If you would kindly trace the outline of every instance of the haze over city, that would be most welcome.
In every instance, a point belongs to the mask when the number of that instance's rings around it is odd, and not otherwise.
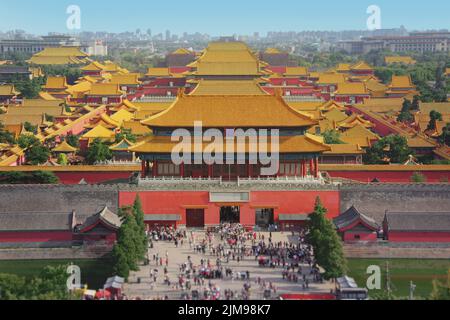
[[[18,2],[1,0],[3,9],[0,15],[0,31],[15,29],[22,29],[30,33],[43,35],[49,32],[67,33],[66,23],[67,17],[66,10],[69,5],[76,5],[80,7],[82,15],[81,31],[102,31],[115,32],[134,31],[139,28],[145,30],[152,28],[154,33],[170,30],[177,34],[198,32],[210,34],[214,36],[233,34],[252,34],[256,32],[263,34],[269,31],[338,30],[362,30],[367,28],[366,23],[368,17],[367,8],[372,4],[381,8],[382,28],[393,28],[403,25],[410,30],[423,30],[449,28],[448,13],[450,9],[450,2],[443,0],[421,1],[399,1],[377,0],[324,1],[318,2],[289,0],[283,1],[282,5],[269,1],[240,1],[236,0],[222,1],[199,0],[192,4],[177,0],[169,2],[149,1],[135,1],[133,5],[125,10],[122,6],[105,0],[93,1],[82,0],[74,1],[55,1],[47,2],[27,0]],[[130,13],[133,18],[129,20]],[[39,15],[34,14],[39,10]],[[103,19],[98,19],[100,14]]]

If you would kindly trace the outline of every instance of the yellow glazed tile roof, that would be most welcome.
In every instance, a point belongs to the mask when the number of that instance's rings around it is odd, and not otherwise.
[[[306,67],[287,67],[284,76],[308,76],[309,74],[308,68]]]
[[[367,95],[368,93],[366,86],[364,83],[339,83],[338,88],[336,92],[337,95]]]
[[[147,126],[145,126],[138,121],[126,121],[122,123],[122,128],[126,129],[131,130],[131,133],[138,136],[141,136],[149,134],[152,132]]]
[[[18,95],[21,93],[16,90],[15,89],[14,85],[0,85],[0,96],[13,96]]]
[[[416,64],[416,62],[412,57],[408,56],[386,56],[385,59],[386,64],[390,65],[391,64],[404,64],[409,65]]]
[[[99,125],[94,128],[82,136],[82,138],[87,139],[103,138],[107,139],[111,138],[115,135],[114,132],[111,131],[104,127],[100,125]]]
[[[101,71],[105,70],[105,66],[100,63],[96,61],[94,61],[89,64],[88,65],[81,68],[80,69],[84,71]]]
[[[53,101],[60,100],[54,97],[50,94],[46,92],[40,92],[39,95],[40,98],[44,100],[51,101]]]
[[[67,141],[63,141],[63,142],[58,145],[58,146],[51,150],[54,152],[70,153],[78,151],[76,150],[78,149],[68,144]]]
[[[46,48],[42,51],[35,54],[34,56],[39,57],[61,57],[65,56],[70,57],[70,56],[77,57],[87,57],[88,55],[80,50],[78,47],[56,47],[54,48]]]
[[[319,79],[317,82],[317,84],[338,84],[345,83],[346,79],[345,75],[341,74],[333,73],[322,73],[321,75],[320,73]]]
[[[330,147],[306,136],[294,136],[290,137],[279,137],[279,153],[321,153],[330,150]],[[157,136],[152,136],[144,141],[135,145],[128,150],[139,153],[170,153],[174,150],[172,149],[179,143],[171,141],[171,137]],[[253,149],[252,147],[258,147],[249,143],[249,139],[245,139],[245,145],[241,144],[235,139],[233,146],[235,152],[240,149],[245,150],[246,153]],[[215,152],[226,152],[227,150],[226,142],[224,140],[223,145],[223,149],[217,148]],[[203,150],[211,143],[203,141],[202,146]],[[271,148],[271,141],[269,137],[267,148],[270,153]],[[192,141],[192,151],[194,146],[194,141]]]
[[[196,74],[200,76],[203,75],[207,76],[214,75],[260,75],[260,66],[258,58],[253,53],[246,44],[239,42],[214,42],[209,44],[209,45],[201,57],[193,64],[191,64],[197,68]]]
[[[192,96],[180,95],[174,103],[166,110],[141,122],[151,127],[193,127],[195,122],[202,121],[204,127],[223,128],[231,127],[238,128],[254,128],[293,127],[312,126],[318,123],[317,122],[301,114],[286,104],[281,97],[268,95],[263,95],[253,96],[249,95],[241,96]]]
[[[110,83],[121,85],[138,85],[142,82],[139,81],[140,75],[141,74],[135,73],[130,73],[128,74],[116,74],[112,75],[112,77],[110,81]]]
[[[47,89],[55,89],[66,90],[68,87],[66,79],[66,77],[61,77],[55,76],[53,77],[48,77],[45,86],[42,88]]]
[[[338,109],[335,108],[325,113],[323,116],[327,119],[331,121],[339,122],[343,121],[349,117],[345,114],[345,113],[338,110]]]
[[[356,144],[334,144],[330,145],[327,145],[332,149],[329,151],[324,152],[324,155],[349,155],[349,154],[353,155],[364,154],[364,152],[360,146]]]
[[[134,115],[131,113],[123,109],[120,110],[109,117],[120,125],[121,124],[125,121],[129,121],[129,120],[133,119]]]
[[[367,63],[363,61],[361,61],[351,66],[351,70],[373,70],[373,68]]]
[[[390,88],[415,88],[415,86],[413,84],[410,76],[392,76],[392,80],[390,86]]]
[[[171,73],[169,72],[169,68],[149,68],[146,74],[146,76],[155,77],[167,77],[171,76]]]
[[[342,121],[341,120],[338,124],[339,127],[345,129],[349,129],[354,127],[358,125],[362,125],[366,128],[371,128],[375,126],[373,123],[364,119],[359,115],[354,113],[346,119]]]

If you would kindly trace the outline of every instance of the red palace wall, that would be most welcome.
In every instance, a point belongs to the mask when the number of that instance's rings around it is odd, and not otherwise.
[[[358,181],[367,183],[372,181],[376,178],[383,183],[410,183],[412,175],[417,171],[412,170],[410,171],[343,171],[328,171],[328,174],[332,177],[337,178],[341,178],[350,179]],[[427,183],[434,183],[443,182],[442,178],[447,178],[450,182],[450,171],[420,171],[427,179]]]
[[[274,208],[275,221],[278,221],[279,214],[307,214],[313,211],[315,201],[317,196],[320,197],[324,205],[328,210],[328,216],[330,219],[335,217],[339,214],[340,206],[339,194],[338,191],[259,191],[251,192],[250,198],[250,202],[239,204],[218,204],[209,202],[209,192],[205,191],[192,192],[184,191],[145,191],[139,193],[143,206],[144,213],[149,215],[154,214],[179,214],[182,216],[181,225],[186,224],[186,209],[205,209],[205,225],[216,225],[220,223],[220,208],[223,206],[240,206],[241,223],[244,225],[255,225],[255,220],[256,210],[262,208]],[[130,192],[119,192],[119,206],[131,205],[134,201],[138,192]]]
[[[45,242],[55,242],[72,241],[72,233],[73,232],[69,231],[42,232],[39,231],[35,232],[0,232],[0,243],[22,243]]]
[[[437,243],[435,242],[441,243],[450,242],[450,232],[435,233],[429,232],[395,232],[391,231],[388,235],[388,241],[391,242],[432,242]]]
[[[377,235],[376,233],[372,233],[352,232],[345,232],[343,238],[345,242],[364,241],[376,241],[377,239]],[[359,239],[356,239],[355,236],[359,236]]]

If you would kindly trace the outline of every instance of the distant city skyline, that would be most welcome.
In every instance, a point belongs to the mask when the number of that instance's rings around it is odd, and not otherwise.
[[[366,11],[370,5],[378,5],[381,10],[381,25],[382,29],[397,28],[403,25],[409,30],[449,29],[448,13],[450,9],[450,2],[445,0],[430,0],[426,2],[413,2],[405,0],[359,0],[314,2],[297,0],[284,0],[281,5],[275,1],[229,0],[225,2],[201,0],[188,4],[184,1],[174,0],[169,3],[162,1],[130,1],[121,5],[105,0],[89,1],[85,0],[59,1],[42,0],[38,1],[31,0],[11,1],[1,0],[3,10],[0,14],[0,32],[16,29],[21,29],[33,34],[44,35],[49,32],[66,33],[74,33],[86,31],[118,33],[140,29],[144,33],[150,28],[153,34],[165,34],[167,29],[173,34],[193,33],[198,32],[216,36],[238,34],[252,35],[256,31],[263,37],[270,31],[305,31],[309,30],[326,31],[361,30],[367,29],[366,22],[369,16]],[[69,16],[65,10],[71,5],[78,5],[81,10],[81,30],[69,30],[65,24]]]

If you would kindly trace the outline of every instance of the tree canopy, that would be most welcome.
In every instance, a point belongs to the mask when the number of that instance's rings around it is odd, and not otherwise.
[[[403,163],[407,161],[410,155],[413,155],[414,152],[409,148],[407,139],[403,136],[397,135],[389,135],[391,136],[384,137],[378,141],[366,150],[366,154],[362,157],[365,164],[375,164],[398,163]]]
[[[338,131],[334,130],[326,130],[322,135],[324,138],[324,142],[327,144],[343,144],[343,143],[340,139],[340,135]]]
[[[139,262],[144,260],[147,255],[147,251],[148,247],[147,238],[145,231],[144,214],[139,196],[137,196],[133,206],[121,208],[119,214],[123,220],[123,223],[118,233],[117,242],[114,247],[112,253],[114,264],[114,271],[121,277],[128,278],[130,271],[137,271]]]
[[[87,153],[86,159],[89,164],[94,164],[97,162],[103,162],[112,159],[112,153],[107,144],[99,139],[95,139],[93,143],[90,146]]]
[[[345,275],[347,271],[347,262],[344,255],[342,242],[337,233],[334,224],[328,219],[326,217],[327,210],[323,206],[319,197],[317,197],[314,212],[310,215],[308,239],[313,248],[316,261],[325,271],[324,276],[327,279],[337,278]]]

